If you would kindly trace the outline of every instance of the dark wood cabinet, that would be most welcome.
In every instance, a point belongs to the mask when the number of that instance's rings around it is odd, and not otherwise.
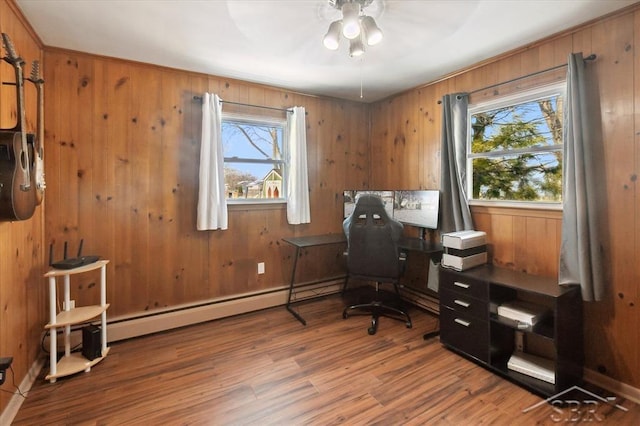
[[[580,384],[582,379],[583,359],[582,304],[579,286],[560,286],[554,278],[535,276],[489,265],[460,272],[440,267],[440,340],[446,347],[466,357],[540,395],[548,397],[572,386]],[[554,374],[553,383],[518,372],[508,367],[509,360],[514,354],[523,352],[547,360]],[[506,302],[521,301],[537,307],[546,314],[531,326],[499,315],[497,308]]]

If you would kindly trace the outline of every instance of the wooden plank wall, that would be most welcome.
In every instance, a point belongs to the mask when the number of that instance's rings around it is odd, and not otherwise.
[[[55,243],[57,257],[62,256],[62,243],[68,240],[71,250],[76,250],[79,239],[83,237],[85,253],[94,253],[111,260],[108,271],[108,296],[111,318],[223,297],[271,289],[288,283],[292,264],[293,248],[280,240],[284,237],[301,234],[341,232],[342,210],[342,191],[347,188],[362,188],[368,181],[368,105],[313,97],[243,82],[55,49],[45,49],[47,155],[46,244]],[[198,166],[200,141],[201,103],[192,98],[207,91],[220,94],[222,100],[281,108],[297,105],[306,107],[307,117],[312,223],[298,226],[287,225],[285,208],[278,206],[258,209],[230,207],[228,231],[197,232],[195,226],[198,188]],[[300,281],[310,281],[330,272],[339,273],[342,248],[332,247],[302,257]],[[89,303],[96,296],[95,277],[79,278],[73,291],[78,303]],[[257,275],[257,262],[265,262],[266,274]],[[244,113],[260,113],[259,109],[245,108]]]
[[[42,325],[47,319],[46,313],[42,308],[46,292],[46,284],[41,276],[45,271],[43,264],[44,215],[44,205],[37,207],[33,217],[25,221],[7,222],[0,222],[0,357],[13,357],[12,367],[18,384],[22,379],[40,350],[40,337],[43,331]],[[20,18],[14,7],[3,1],[0,4],[0,30],[10,36],[17,52],[26,61],[25,72],[29,77],[32,60],[42,60],[42,51],[36,38]],[[17,118],[16,91],[14,86],[2,84],[0,88],[0,125],[3,129],[15,127]],[[27,130],[32,133],[36,130],[37,95],[34,86],[30,83],[25,84]],[[1,60],[0,69],[0,82],[16,82],[13,67]],[[12,394],[6,392],[0,392],[0,413],[4,408]],[[8,371],[8,377],[1,389],[11,392],[12,374]],[[3,48],[2,55],[6,54]]]
[[[58,258],[65,240],[75,252],[80,238],[85,238],[85,254],[98,254],[111,260],[108,271],[109,316],[123,316],[282,286],[289,280],[293,250],[280,241],[285,236],[341,231],[343,189],[377,188],[439,188],[440,97],[449,92],[474,90],[565,62],[569,51],[596,53],[603,126],[605,131],[609,226],[612,271],[611,286],[606,302],[586,305],[585,325],[587,367],[640,388],[640,360],[638,296],[639,268],[636,246],[640,240],[640,224],[636,183],[638,164],[640,57],[634,51],[640,40],[640,12],[634,9],[562,36],[536,44],[451,77],[371,105],[307,96],[276,88],[56,49],[44,49],[44,66],[46,101],[46,165],[47,189],[45,202],[30,221],[0,224],[0,356],[13,356],[16,379],[19,383],[38,354],[42,325],[47,322],[46,284],[42,278],[49,243],[54,243]],[[195,232],[195,218],[201,106],[192,98],[206,91],[217,92],[226,100],[276,107],[305,106],[307,110],[312,225],[288,226],[284,209],[276,207],[264,209],[233,208],[230,214],[229,231]],[[476,208],[473,212],[477,227],[489,232],[493,263],[544,275],[555,275],[561,222],[558,212]],[[29,61],[42,54],[37,41],[10,1],[0,1],[0,28],[11,34],[18,49]],[[332,273],[340,267],[341,251],[334,248],[301,255],[302,282]],[[97,276],[74,281],[73,296],[79,304],[95,300]],[[4,127],[15,113],[5,86],[0,93],[0,120]],[[35,128],[35,93],[27,93],[30,128]],[[502,86],[495,90],[476,93],[472,100],[519,88]],[[257,276],[256,262],[266,263],[266,274]],[[0,411],[5,408],[9,395],[1,392]],[[6,65],[1,65],[0,77],[9,79]],[[558,75],[545,75],[542,79],[556,79]],[[534,83],[524,80],[515,86]]]
[[[606,300],[598,303],[585,303],[586,367],[635,387],[640,387],[640,342],[638,338],[640,323],[639,299],[640,257],[637,247],[640,242],[640,227],[637,180],[640,156],[637,146],[640,141],[640,55],[636,55],[636,46],[640,45],[640,12],[637,7],[566,34],[524,48],[437,82],[393,97],[372,105],[372,171],[371,188],[407,187],[412,188],[439,188],[441,111],[437,102],[444,94],[458,92],[473,92],[491,85],[566,63],[568,54],[574,52],[595,53],[598,59],[589,65],[595,68],[599,85],[601,116],[606,151],[604,157],[608,198],[602,205],[608,213],[611,278]],[[493,263],[534,274],[556,276],[561,230],[561,213],[553,211],[476,207],[472,209],[476,228],[488,232]],[[471,96],[471,103],[535,84],[555,81],[563,77],[555,71],[488,90],[481,90]]]

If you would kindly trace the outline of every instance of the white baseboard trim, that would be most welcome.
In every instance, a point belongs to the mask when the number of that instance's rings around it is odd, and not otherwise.
[[[15,418],[25,398],[45,364],[45,358],[40,357],[34,361],[26,375],[21,382],[19,386],[21,394],[16,390],[5,408],[0,415],[0,425],[10,425]]]
[[[636,388],[589,369],[585,368],[583,372],[584,380],[599,387],[609,391],[619,396],[623,397],[636,403],[636,404],[640,404],[640,389]]]
[[[144,313],[132,316],[115,318],[108,318],[108,324],[107,337],[109,342],[113,342],[213,320],[263,309],[286,305],[288,294],[288,285],[265,292],[248,293],[231,298],[223,298],[210,300],[196,305],[186,305],[175,307],[171,309]],[[292,302],[340,292],[345,278],[336,278],[338,279],[320,283],[296,284],[295,298]]]
[[[439,299],[424,292],[410,288],[412,287],[403,286],[400,290],[402,297],[413,304],[422,308],[436,315],[439,315]]]

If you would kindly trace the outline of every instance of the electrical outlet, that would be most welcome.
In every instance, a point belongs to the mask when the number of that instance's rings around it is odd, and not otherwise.
[[[264,274],[265,272],[265,263],[263,262],[259,262],[258,265],[258,274]]]
[[[75,300],[71,300],[70,299],[68,309],[65,302],[63,302],[63,310],[70,310],[75,308]]]

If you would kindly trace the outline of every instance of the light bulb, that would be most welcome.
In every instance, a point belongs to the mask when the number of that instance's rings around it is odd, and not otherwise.
[[[358,57],[362,55],[364,53],[365,49],[364,44],[361,37],[357,37],[357,38],[350,40],[350,44],[349,55],[352,57]]]
[[[342,22],[339,20],[331,23],[329,27],[328,31],[323,40],[323,43],[326,48],[332,50],[337,50],[339,46],[339,42],[340,34],[342,26]]]
[[[342,32],[345,38],[350,39],[354,39],[360,35],[360,25],[359,20],[360,8],[360,4],[355,2],[351,3],[345,3],[342,7],[343,20],[342,21]]]
[[[373,18],[369,16],[364,16],[361,21],[364,32],[368,46],[372,46],[378,44],[382,40],[383,36],[382,32],[378,26]]]

